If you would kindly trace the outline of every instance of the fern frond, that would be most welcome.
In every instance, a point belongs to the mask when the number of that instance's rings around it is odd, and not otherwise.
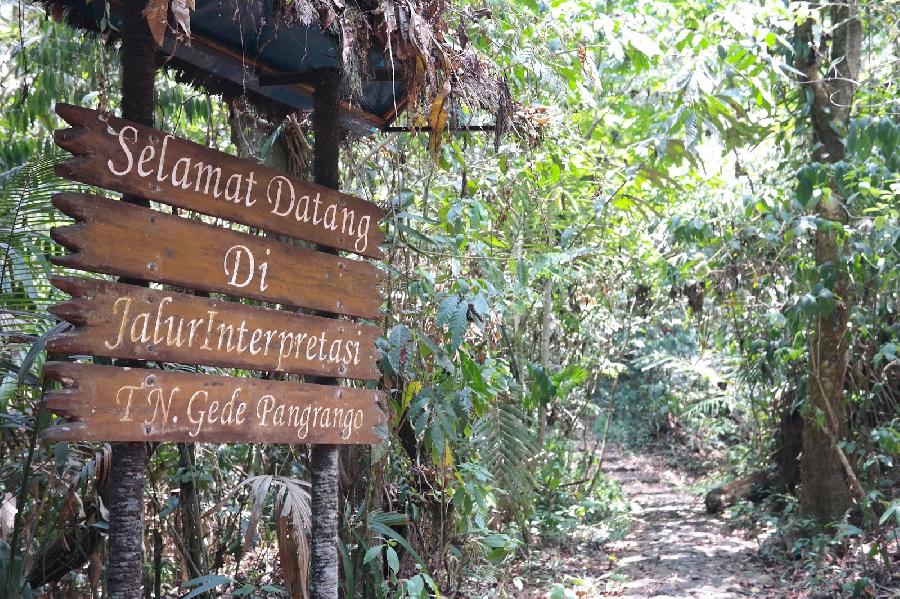
[[[518,495],[525,493],[533,487],[534,479],[527,465],[537,452],[535,439],[526,422],[525,416],[520,407],[507,399],[499,398],[476,424],[473,430],[473,439],[484,466],[492,475],[499,486],[509,492]]]

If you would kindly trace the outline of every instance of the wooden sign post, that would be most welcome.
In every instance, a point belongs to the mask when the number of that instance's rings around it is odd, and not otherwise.
[[[131,599],[142,595],[143,517],[143,500],[146,477],[147,453],[145,442],[112,443],[109,488],[109,530],[106,554],[116,559],[107,559],[106,571],[108,596],[112,599]],[[122,100],[122,116],[149,125],[153,124],[155,101],[155,76],[157,65],[156,49],[144,15],[147,0],[123,0],[122,42],[120,51]],[[150,206],[142,197],[125,195],[122,200],[139,205]]]
[[[314,445],[311,454],[311,511],[316,515],[311,524],[310,599],[337,599],[339,586],[338,569],[339,556],[338,549],[338,449],[332,445]],[[338,91],[340,86],[340,75],[334,70],[323,70],[318,73],[314,99],[313,127],[316,142],[314,149],[314,177],[317,183],[336,190],[339,185],[339,147],[341,136],[339,121]],[[320,383],[332,383],[327,379],[319,379]]]
[[[377,224],[385,212],[367,201],[337,192],[337,75],[329,73],[316,93],[316,184],[199,145],[136,122],[65,104],[56,110],[73,128],[56,132],[56,143],[76,155],[56,168],[62,176],[127,194],[125,201],[71,192],[54,196],[53,205],[77,222],[52,230],[52,238],[73,252],[52,262],[74,269],[122,277],[119,282],[89,278],[57,277],[50,282],[73,297],[51,308],[52,313],[75,327],[48,340],[48,351],[59,354],[100,356],[129,360],[128,367],[55,362],[46,366],[47,375],[63,387],[44,393],[47,407],[68,420],[43,430],[44,439],[115,442],[115,453],[131,460],[118,476],[138,477],[113,510],[110,546],[125,547],[129,562],[110,566],[110,597],[134,597],[134,576],[139,576],[140,550],[122,535],[142,535],[142,529],[126,526],[129,518],[141,520],[143,442],[314,443],[311,466],[313,512],[311,597],[337,597],[337,444],[377,444],[381,394],[373,390],[340,386],[338,378],[371,381],[380,378],[375,341],[381,329],[348,318],[380,319],[382,271],[361,259],[336,255],[339,250],[379,258],[384,237]],[[146,360],[306,375],[306,383],[206,375],[144,368]],[[147,199],[245,225],[239,231],[151,209]],[[315,243],[308,249],[254,234],[254,229]],[[207,298],[158,287],[161,283],[221,295]],[[277,306],[314,310],[315,314],[303,314]],[[265,302],[264,306],[241,303],[241,298]]]

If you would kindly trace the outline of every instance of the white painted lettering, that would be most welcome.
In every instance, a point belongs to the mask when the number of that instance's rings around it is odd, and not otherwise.
[[[131,408],[134,391],[139,390],[141,387],[133,386],[123,386],[117,391],[115,400],[117,407],[120,403],[120,397],[123,391],[127,391],[127,398],[125,401],[125,408],[124,413],[119,420],[121,422],[127,422],[132,420],[130,416],[130,408]]]
[[[137,129],[132,126],[124,126],[119,132],[118,137],[119,143],[127,159],[127,163],[125,167],[117,171],[111,159],[107,161],[107,167],[112,174],[119,176],[125,176],[130,172],[133,167],[133,156],[126,142],[136,143],[137,139]],[[130,133],[131,137],[130,140],[125,136]]]
[[[140,154],[137,166],[137,172],[140,177],[147,177],[153,173],[153,169],[144,170],[143,165],[152,160],[155,155],[155,148],[151,145],[147,145],[142,150]]]
[[[194,192],[199,192],[202,178],[205,173],[206,177],[202,194],[209,195],[210,185],[213,174],[215,174],[215,184],[213,187],[213,197],[218,198],[221,194],[219,190],[219,186],[222,173],[221,168],[210,165],[206,165],[202,162],[198,162],[195,166],[197,170],[197,176],[194,187]]]
[[[130,308],[133,300],[128,297],[120,297],[113,303],[113,315],[115,315],[118,310],[119,303],[124,301],[124,306],[115,344],[111,344],[107,341],[103,342],[107,349],[112,350],[117,348],[122,342]]]
[[[288,178],[280,175],[272,178],[267,187],[267,202],[274,205],[271,212],[279,216],[286,216],[291,213],[295,202],[295,196],[293,186]],[[282,190],[286,185],[289,196],[289,204],[282,211],[280,210],[282,199]],[[275,188],[273,191],[273,184],[275,184]]]
[[[156,178],[158,182],[164,181],[167,177],[163,175],[163,173],[165,158],[168,143],[170,139],[174,139],[174,136],[168,134],[164,136],[160,156],[160,160],[158,165]]]
[[[198,390],[192,394],[189,400],[187,408],[188,416],[190,422],[196,425],[196,427],[193,431],[189,431],[189,436],[196,437],[201,431],[204,421],[204,410],[198,409],[195,413],[193,403],[198,397],[202,398],[201,401],[206,402],[208,399],[208,392],[204,390]]]

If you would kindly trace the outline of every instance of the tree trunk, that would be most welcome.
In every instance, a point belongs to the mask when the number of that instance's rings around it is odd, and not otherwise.
[[[203,544],[202,526],[198,493],[194,477],[195,471],[195,443],[176,443],[179,454],[179,467],[182,473],[179,491],[179,504],[180,530],[186,560],[191,579],[207,574],[205,555]],[[205,598],[208,594],[199,595]]]
[[[824,522],[839,520],[853,504],[851,490],[857,480],[838,444],[847,433],[847,411],[843,397],[848,345],[847,321],[851,303],[849,278],[843,258],[844,244],[830,228],[819,226],[815,240],[815,261],[820,274],[830,269],[833,273],[831,289],[835,302],[835,310],[818,318],[810,343],[808,398],[804,412],[803,449],[801,468],[801,504],[806,513]],[[812,104],[810,108],[814,162],[828,164],[843,160],[845,155],[843,135],[847,128],[859,70],[862,30],[857,1],[830,4],[828,10],[832,26],[830,56],[826,56],[827,48],[817,43],[812,19],[796,26],[797,69],[804,73],[802,87],[811,91]],[[837,185],[832,181],[829,195],[827,191],[814,209],[820,219],[842,224],[848,223],[848,214]],[[821,72],[825,60],[829,62],[827,76],[823,79]]]
[[[312,513],[311,536],[310,591],[310,599],[337,599],[339,587],[337,537],[338,525],[338,449],[332,445],[314,445],[312,449],[311,470],[311,509]]]
[[[540,353],[541,367],[549,378],[551,337],[552,307],[552,280],[549,273],[543,291]],[[546,433],[548,404],[550,397],[538,404],[538,428],[536,438],[536,447],[539,453],[542,449]]]
[[[147,451],[145,443],[113,443],[112,448],[108,509],[110,514],[107,558],[107,586],[109,599],[133,599],[141,596],[143,543],[143,498],[146,476]],[[122,76],[122,117],[152,127],[155,102],[156,47],[143,12],[147,0],[124,0],[123,5],[122,45],[120,52]],[[133,196],[123,196],[124,201],[149,207],[149,201]],[[136,365],[118,362],[122,365]]]
[[[802,455],[803,417],[795,405],[795,389],[790,388],[782,396],[781,401],[779,425],[775,440],[775,448],[772,456],[772,460],[775,466],[775,486],[778,491],[783,492],[794,493],[801,476],[801,467],[800,460]]]
[[[311,509],[312,513],[311,538],[310,599],[337,599],[339,586],[337,537],[338,531],[338,448],[333,445],[313,445],[311,460]],[[339,121],[339,96],[340,78],[337,71],[321,70],[316,87],[314,102],[313,125],[315,135],[314,158],[314,179],[317,183],[336,190],[339,186],[339,147],[341,135],[341,127]],[[337,384],[336,379],[316,377],[309,380],[322,384]],[[324,247],[318,250],[327,251]]]
[[[301,560],[300,555],[308,553],[309,530],[295,530],[291,517],[277,516],[276,535],[278,550],[278,560],[283,580],[283,587],[290,599],[304,599],[308,597],[308,586],[309,564],[307,559]],[[308,146],[304,135],[296,121],[289,117],[282,123],[282,130],[262,164],[297,177],[307,179],[311,178],[312,148]],[[263,143],[272,132],[261,126],[256,111],[240,102],[233,102],[230,106],[230,118],[231,140],[236,145],[238,157],[253,160],[259,155]],[[316,249],[317,245],[289,236],[270,232],[262,232],[268,238],[300,247]],[[270,371],[264,376],[283,381],[299,382],[301,378],[297,375]],[[282,501],[275,501],[274,514],[282,514]],[[283,310],[300,313],[309,312],[298,308],[283,306]]]

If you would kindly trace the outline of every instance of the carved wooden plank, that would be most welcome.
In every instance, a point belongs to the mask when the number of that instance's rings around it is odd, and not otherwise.
[[[62,277],[51,279],[52,284],[73,296],[72,300],[55,305],[49,312],[74,324],[74,330],[51,337],[47,346],[48,352],[174,362],[358,379],[376,379],[380,377],[376,362],[379,357],[374,343],[381,330],[373,326],[344,321],[260,308],[177,293],[99,280]]]
[[[380,442],[375,427],[383,422],[383,415],[377,404],[384,394],[372,390],[266,380],[58,362],[45,365],[44,374],[63,383],[64,389],[45,392],[47,409],[75,421],[45,429],[41,435],[44,439],[76,441],[152,441],[286,443],[371,444]]]
[[[65,104],[57,104],[56,111],[73,128],[56,131],[54,138],[58,145],[77,156],[57,166],[56,174],[70,179],[176,206],[342,250],[377,258],[383,255],[379,247],[385,237],[376,224],[386,213],[372,203],[280,172],[251,161],[241,159],[139,124],[93,110]]]
[[[76,253],[50,259],[54,264],[90,271],[164,283],[365,318],[379,318],[382,299],[377,287],[383,277],[379,270],[367,262],[340,257],[256,236],[217,227],[111,199],[75,193],[54,195],[53,205],[77,220],[78,224],[52,229],[51,237]]]

